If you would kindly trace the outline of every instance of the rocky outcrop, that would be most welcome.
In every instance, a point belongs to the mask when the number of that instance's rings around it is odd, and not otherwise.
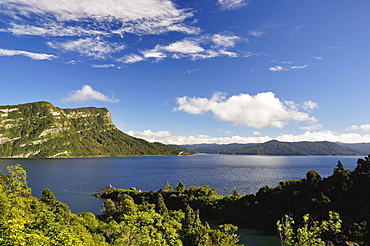
[[[110,184],[109,186],[107,186],[103,188],[96,193],[92,195],[93,197],[100,198],[107,198],[108,194],[112,193],[112,192],[116,191],[116,188],[111,186]]]

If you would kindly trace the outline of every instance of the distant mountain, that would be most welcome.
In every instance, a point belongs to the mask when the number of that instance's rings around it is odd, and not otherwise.
[[[99,108],[91,107],[72,109],[64,109],[58,108],[47,102],[37,102],[24,104],[8,106],[0,106],[0,157],[12,158],[49,157],[47,158],[60,157],[87,157],[120,156],[163,155],[178,155],[180,152],[185,155],[190,154],[188,151],[175,148],[159,143],[150,143],[142,139],[135,138],[124,133],[116,128],[112,121],[110,113],[106,108]]]
[[[225,151],[219,152],[222,154],[229,154],[252,155],[363,155],[363,153],[355,150],[349,149],[336,143],[324,141],[318,142],[310,142],[306,141],[300,142],[281,142],[276,140],[272,140],[264,143],[251,145],[246,147],[232,149]]]
[[[362,155],[368,155],[370,152],[370,143],[349,143],[351,144],[343,143],[339,143],[338,141],[338,145],[339,145],[346,148],[362,153]]]
[[[370,143],[359,143],[351,144],[327,142],[326,141],[318,142],[281,142],[274,140],[265,143],[257,144],[253,143],[247,144],[204,144],[182,145],[185,148],[196,153],[213,154],[222,154],[267,155],[362,155],[368,155],[370,152]]]
[[[197,153],[212,154],[219,154],[222,152],[224,152],[233,149],[245,147],[250,146],[255,144],[240,144],[234,143],[236,144],[221,144],[223,145],[217,144],[201,144],[185,145],[181,145],[184,147],[192,151],[199,152]]]

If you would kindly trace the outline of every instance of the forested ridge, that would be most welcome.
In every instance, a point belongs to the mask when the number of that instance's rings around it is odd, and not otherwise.
[[[369,153],[370,149],[370,145],[365,143],[353,144],[347,144],[324,141],[316,141],[312,142],[308,141],[296,142],[283,142],[275,140],[272,140],[264,143],[252,144],[226,144],[222,145],[216,144],[205,144],[183,145],[188,149],[202,153],[213,154],[224,154],[247,155],[364,155]]]
[[[105,108],[99,108],[91,107],[72,109],[64,109],[58,108],[47,102],[37,102],[10,106],[0,106],[0,157],[27,158],[36,157],[40,158],[65,157],[88,157],[111,156],[129,156],[152,155],[178,155],[181,151],[183,156],[191,153],[190,152],[159,143],[150,143],[142,139],[135,138],[124,133],[115,127],[112,122],[110,112]]]

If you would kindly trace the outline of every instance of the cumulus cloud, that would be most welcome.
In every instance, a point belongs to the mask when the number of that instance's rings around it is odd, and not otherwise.
[[[86,102],[92,100],[102,101],[109,102],[115,102],[113,103],[120,101],[117,99],[112,98],[114,97],[109,97],[105,95],[100,92],[93,90],[91,86],[85,84],[81,90],[72,91],[69,96],[61,100],[64,102]]]
[[[307,131],[303,134],[299,135],[295,135],[287,134],[281,135],[276,138],[279,141],[293,142],[304,141],[328,141],[332,142],[353,143],[366,142],[370,142],[370,135],[362,135],[354,133],[342,134],[336,132],[330,131],[321,131],[315,132]]]
[[[262,143],[273,139],[267,136],[255,137],[244,137],[237,135],[229,137],[213,137],[206,135],[185,135],[177,133],[173,133],[169,131],[162,131],[154,132],[150,130],[145,130],[143,131],[128,131],[127,134],[135,137],[144,139],[150,142],[159,142],[167,144],[177,144],[179,145],[192,144],[209,143],[207,144],[215,143],[219,144],[240,143]]]
[[[315,132],[307,131],[302,134],[297,135],[287,134],[283,134],[275,138],[273,138],[267,135],[256,137],[261,134],[258,132],[254,132],[255,137],[248,137],[237,135],[226,137],[214,137],[206,135],[186,135],[179,133],[175,133],[168,131],[162,131],[154,132],[150,130],[146,130],[142,131],[128,131],[127,134],[136,137],[144,139],[150,142],[159,142],[167,144],[176,144],[180,145],[191,144],[200,144],[204,143],[211,144],[222,144],[239,143],[243,144],[252,143],[263,143],[275,139],[279,141],[288,142],[313,141],[326,141],[348,143],[370,142],[370,135],[363,135],[352,133],[344,134],[340,134],[336,132],[328,131],[317,131]]]
[[[365,124],[358,126],[359,125],[354,125],[350,126],[347,128],[345,129],[349,131],[350,130],[359,130],[366,131],[364,132],[370,131],[370,124]]]
[[[230,10],[242,7],[247,5],[247,1],[245,0],[218,0],[218,2],[221,6],[221,9],[224,10]]]
[[[16,56],[18,55],[28,57],[34,60],[50,60],[56,58],[56,56],[50,54],[38,53],[31,52],[20,50],[4,49],[0,48],[0,56]]]
[[[203,114],[208,112],[212,113],[215,118],[219,120],[232,122],[237,125],[241,125],[255,128],[272,127],[281,129],[288,125],[289,121],[305,121],[313,123],[317,121],[314,117],[310,117],[307,113],[299,112],[297,105],[290,102],[283,102],[275,96],[273,92],[260,93],[254,96],[253,95],[245,94],[236,95],[226,98],[225,94],[219,92],[214,94],[212,98],[205,98],[187,97],[187,96],[176,98],[177,103],[179,106],[173,110],[178,111],[182,111],[191,114]]]
[[[303,103],[303,108],[309,111],[310,111],[316,108],[319,108],[317,103],[311,101],[307,101]]]

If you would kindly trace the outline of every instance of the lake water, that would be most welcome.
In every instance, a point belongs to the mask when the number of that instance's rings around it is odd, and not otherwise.
[[[131,157],[89,158],[55,159],[0,159],[0,171],[6,173],[6,166],[18,163],[28,172],[28,185],[32,188],[33,196],[40,197],[43,189],[48,188],[55,193],[57,199],[69,205],[73,213],[78,213],[87,211],[98,214],[104,201],[90,196],[109,184],[117,188],[126,188],[135,187],[142,190],[157,190],[165,187],[166,180],[174,187],[181,181],[186,187],[207,185],[216,189],[217,193],[221,195],[231,194],[234,188],[238,188],[240,194],[255,193],[264,185],[274,186],[278,185],[279,181],[290,179],[303,179],[309,170],[314,169],[323,177],[331,175],[339,159],[346,169],[354,169],[358,158],[363,157],[349,156],[254,156],[232,155],[193,155],[195,156]],[[270,245],[280,245],[276,244],[256,243],[252,244],[248,243],[249,246]]]

